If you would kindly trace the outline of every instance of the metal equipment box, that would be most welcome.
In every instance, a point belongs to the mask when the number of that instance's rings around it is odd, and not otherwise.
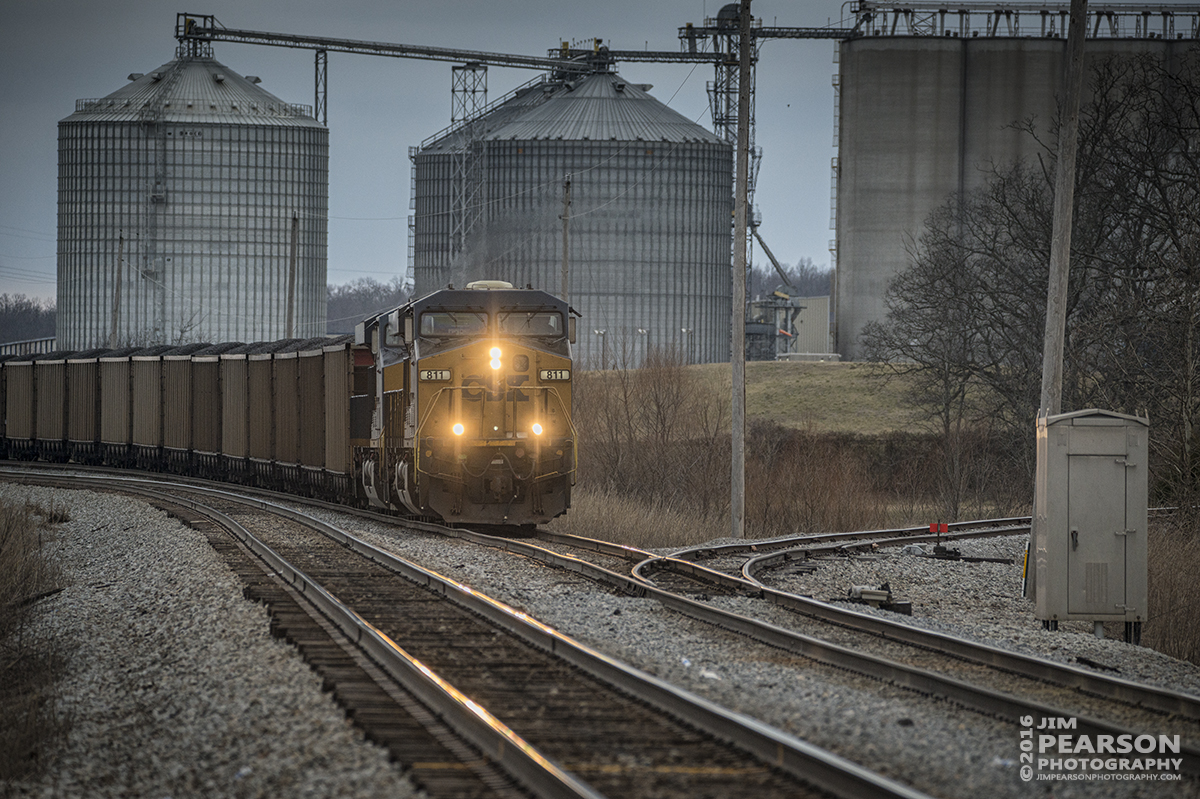
[[[1147,615],[1147,527],[1148,419],[1108,411],[1091,409],[1037,419],[1037,462],[1033,540],[1036,581],[1036,614],[1047,626],[1060,620],[1123,621],[1138,628]]]

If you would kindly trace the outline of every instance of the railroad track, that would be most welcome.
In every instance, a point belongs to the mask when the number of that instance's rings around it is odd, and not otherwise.
[[[1095,734],[1136,734],[1139,729],[1154,732],[1178,731],[1185,744],[1183,771],[1197,773],[1197,697],[1113,679],[1073,667],[998,650],[769,589],[736,574],[720,573],[683,558],[660,558],[638,549],[539,531],[537,541],[498,539],[464,529],[438,533],[486,544],[589,577],[627,595],[654,597],[667,608],[827,665],[836,672],[850,670],[881,682],[904,686],[912,693],[946,699],[1015,725],[1020,716],[1079,718],[1079,732]],[[712,595],[740,594],[738,613],[731,613],[706,599],[682,596],[653,583],[681,576],[702,577],[702,582],[684,593]],[[797,632],[797,613],[823,620],[821,631]],[[629,572],[638,563],[643,564],[640,579]],[[938,674],[931,666],[936,662],[951,675]],[[891,648],[890,657],[878,654],[879,646]],[[856,639],[841,638],[857,626]],[[1030,673],[1034,679],[1016,677],[1014,673]],[[765,623],[757,616],[774,618],[775,624]],[[781,554],[790,541],[773,550]],[[364,513],[365,518],[378,519],[378,514]],[[991,525],[995,531],[1013,525]]]
[[[466,587],[385,553],[335,528],[287,509],[213,490],[146,480],[70,477],[65,486],[136,492],[163,506],[187,506],[179,515],[232,532],[240,542],[218,548],[252,550],[236,568],[249,576],[253,560],[269,563],[268,574],[247,577],[249,594],[276,604],[275,629],[324,666],[324,678],[370,736],[388,745],[432,795],[513,795],[525,789],[539,796],[635,797],[640,796],[921,796],[916,792],[760,723],[714,705],[588,649],[513,610]],[[318,614],[304,607],[304,601],[316,603]],[[351,640],[363,650],[356,653],[346,646]],[[421,740],[405,751],[407,738]],[[416,727],[433,728],[422,738]],[[224,535],[206,531],[214,541]]]
[[[667,557],[560,534],[542,533],[545,542],[579,553],[598,553],[596,560],[607,568],[620,561],[631,563],[631,580],[645,584],[648,593],[676,611],[836,668],[843,668],[955,703],[1017,724],[1023,716],[1052,719],[1074,717],[1087,734],[1175,733],[1181,736],[1184,771],[1200,775],[1200,697],[1137,683],[939,633],[805,597],[772,589],[754,578],[769,560],[783,561],[815,549],[845,551],[886,541],[896,544],[937,538],[913,531],[897,531],[902,535],[880,535],[881,531],[868,534],[803,537],[775,542],[698,548]],[[956,537],[1011,534],[1022,529],[1019,520],[1001,520],[982,529],[963,529]],[[746,563],[736,576],[702,566],[694,560],[727,559],[739,554]],[[716,596],[746,598],[739,614],[714,606],[709,600]],[[755,604],[786,610],[791,619],[753,608]]]

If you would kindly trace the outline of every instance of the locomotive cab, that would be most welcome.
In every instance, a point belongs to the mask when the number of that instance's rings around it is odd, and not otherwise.
[[[501,524],[529,524],[547,521],[567,511],[576,468],[575,433],[571,416],[573,310],[562,300],[542,291],[516,288],[498,281],[482,281],[461,289],[440,290],[364,323],[360,339],[370,343],[376,360],[377,386],[369,452],[363,454],[363,489],[375,505],[403,505],[414,513],[446,520]]]

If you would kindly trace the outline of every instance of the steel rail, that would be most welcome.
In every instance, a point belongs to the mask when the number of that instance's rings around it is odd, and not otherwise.
[[[194,500],[152,488],[140,487],[136,493],[171,503],[187,506],[218,522],[261,559],[271,570],[312,604],[407,691],[437,713],[451,728],[538,796],[568,799],[604,799],[603,795],[532,746],[501,721],[454,687],[261,541],[235,520],[218,510]],[[249,504],[299,521],[300,514],[251,499]],[[215,494],[224,493],[208,489],[188,489]],[[303,523],[325,525],[306,518]],[[224,497],[242,502],[242,498]]]
[[[75,478],[82,483],[113,491],[120,482],[138,484],[136,492],[193,508],[226,521],[228,517],[198,501],[185,499],[161,489],[173,488],[234,501],[288,518],[322,532],[360,555],[475,612],[532,645],[552,653],[622,691],[743,750],[809,784],[839,796],[872,799],[930,799],[926,794],[897,782],[749,716],[728,709],[592,649],[513,608],[452,579],[395,556],[327,523],[272,502],[210,488],[125,477],[117,481],[94,478]],[[347,622],[334,617],[335,613],[357,619],[355,614],[264,545],[246,543],[302,594],[311,600],[340,627]],[[477,729],[462,734],[487,753],[512,758],[514,748],[529,754],[516,760],[522,772],[510,771],[520,781],[539,779],[538,771],[526,776],[524,770],[533,767],[524,760],[556,766],[505,727],[511,743],[498,749],[476,742]],[[404,651],[367,622],[342,628],[352,640],[366,642],[370,655],[386,659]],[[454,535],[494,546],[502,542],[513,551],[530,549],[529,545],[465,530],[454,530]],[[487,712],[459,694],[458,709],[468,711],[464,721],[477,728]],[[552,781],[545,796],[585,796],[599,798],[599,794],[561,792],[591,788]],[[410,689],[400,678],[415,670],[421,677],[433,673],[409,655],[411,663],[398,664],[400,674],[388,673]],[[447,532],[441,525],[415,523],[419,528]],[[543,555],[554,555],[543,549],[532,547]],[[425,702],[426,694],[412,691]]]
[[[528,643],[552,653],[609,684],[746,751],[806,782],[841,796],[920,799],[926,795],[752,718],[725,708],[610,657],[579,642],[501,602],[452,579],[395,556],[333,526],[299,512],[264,500],[235,498],[317,529],[360,555],[466,607]],[[476,533],[483,543],[495,543],[496,538]],[[192,489],[204,493],[225,494],[213,489]]]
[[[669,608],[694,619],[718,626],[833,666],[850,669],[904,687],[945,698],[987,714],[995,715],[1017,724],[1025,714],[1043,718],[1075,717],[1080,727],[1094,734],[1127,734],[1134,732],[1113,724],[969,684],[945,676],[853,650],[734,613],[659,588],[643,576],[636,580],[643,590],[635,591],[630,578],[569,556],[517,541],[503,541],[499,546],[556,566],[562,560],[573,570],[624,587],[628,592],[653,597]],[[867,632],[969,660],[1112,700],[1195,719],[1200,717],[1200,698],[1091,673],[1079,669],[896,623],[785,593],[673,558],[654,557],[638,565],[670,563],[678,570],[693,575],[703,574],[709,581],[789,607],[793,600],[805,607],[810,603],[831,616],[824,620],[861,629],[855,622],[863,622]],[[1181,746],[1183,769],[1200,775],[1200,748]],[[619,556],[630,549],[585,538],[582,545]],[[556,533],[557,539],[569,538]]]
[[[1031,527],[1027,524],[1000,528],[981,528],[952,533],[924,533],[912,535],[870,539],[854,539],[846,543],[827,543],[815,545],[801,545],[793,548],[778,550],[778,552],[819,554],[830,553],[848,553],[853,551],[883,547],[899,546],[907,544],[965,540],[974,538],[991,537],[1029,533]],[[764,553],[764,555],[754,556],[748,562],[756,561],[771,553]],[[745,565],[742,572],[745,576]]]
[[[776,590],[756,581],[739,578],[673,557],[654,557],[634,567],[635,577],[649,581],[648,572],[657,569],[668,569],[733,590],[757,596],[780,607],[826,622],[872,634],[879,637],[939,652],[972,662],[1008,671],[1103,698],[1191,719],[1200,719],[1200,697],[1091,672],[1072,666],[1023,654],[847,609],[807,597]]]
[[[940,537],[946,540],[965,538],[1027,533],[1030,528],[1031,516],[1021,516],[947,523],[948,533],[929,533],[926,526],[846,532],[817,533],[746,542],[688,547],[675,551],[672,556],[679,559],[700,560],[723,556],[761,552],[792,547],[801,548],[811,542],[823,543],[828,541],[859,540],[872,545],[888,545],[912,541],[935,540]],[[1171,513],[1173,508],[1162,507],[1149,509],[1152,515]]]
[[[780,607],[823,621],[996,668],[1095,696],[1181,717],[1200,720],[1200,697],[1095,673],[1080,668],[957,638],[944,634],[839,607],[813,599],[776,590],[751,579],[742,579],[674,557],[660,557],[634,548],[561,534],[543,533],[543,537],[557,542],[627,559],[639,552],[647,557],[633,569],[635,578],[646,587],[645,593],[655,595],[658,589],[644,572],[656,568],[667,568],[744,595],[759,597]],[[594,565],[605,574],[606,582],[619,582],[627,579]],[[638,593],[621,584],[629,593]]]
[[[635,577],[619,574],[574,557],[517,540],[499,538],[463,529],[449,529],[435,524],[404,522],[410,526],[481,543],[523,555],[610,584],[630,594],[654,597],[667,607],[695,619],[754,637],[789,651],[838,666],[873,674],[881,679],[955,701],[978,710],[1015,721],[1022,715],[1077,718],[1081,728],[1100,734],[1127,734],[1132,732],[1107,723],[978,688],[942,676],[850,650],[692,600],[657,587],[641,572],[664,567],[772,601],[776,604],[830,622],[1024,675],[1105,698],[1189,718],[1200,718],[1200,698],[1087,672],[1073,667],[1023,655],[870,616],[779,591],[675,558],[652,556],[634,568]],[[637,549],[553,533],[555,538],[625,558]],[[1200,749],[1182,747],[1183,769],[1200,774]],[[436,578],[475,595],[472,590],[440,575]],[[839,650],[858,663],[859,669],[847,664]],[[223,492],[189,486],[179,487],[218,494]],[[268,502],[238,498],[249,503],[274,506]],[[524,621],[524,613],[508,610]]]
[[[857,540],[869,540],[876,543],[897,541],[901,538],[927,535],[932,539],[939,534],[929,532],[926,525],[901,528],[863,531],[818,533],[748,542],[688,547],[675,551],[671,557],[687,560],[700,560],[730,555],[746,554],[793,547],[799,548],[811,542],[822,543],[832,541]],[[977,537],[1008,534],[1009,530],[1014,532],[1029,531],[1030,516],[948,523],[949,533],[941,535],[949,540],[952,535],[961,535],[961,531],[980,529]]]
[[[1192,719],[1200,719],[1200,697],[1087,671],[1081,668],[954,637],[773,589],[753,581],[740,579],[675,557],[660,557],[636,548],[541,530],[538,535],[549,540],[630,560],[639,555],[645,559],[633,568],[634,577],[612,571],[573,556],[560,554],[516,539],[501,538],[465,529],[404,519],[406,526],[427,532],[451,536],[530,557],[557,568],[572,571],[634,596],[674,597],[658,587],[643,573],[650,569],[670,569],[743,594],[761,598],[777,606],[816,619],[902,643],[943,653],[971,662],[997,668],[1109,700]],[[381,514],[321,502],[320,506],[394,524],[398,520]],[[707,606],[688,600],[697,607]],[[195,488],[181,483],[180,488]],[[145,478],[130,477],[149,483]]]

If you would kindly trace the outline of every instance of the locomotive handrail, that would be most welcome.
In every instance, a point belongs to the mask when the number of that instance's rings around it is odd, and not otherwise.
[[[414,457],[414,471],[435,477],[444,476],[421,468],[421,448],[420,443],[424,437],[423,433],[443,394],[447,392],[484,391],[482,386],[443,386],[438,389],[417,427],[415,438]],[[562,411],[571,435],[567,440],[571,444],[572,460],[571,468],[567,471],[533,476],[534,482],[560,475],[564,476],[575,473],[578,467],[578,449],[575,445],[577,434],[573,421],[557,388],[553,386],[522,386],[518,388],[523,391],[539,391],[554,398]],[[533,442],[537,443],[538,439],[534,438]]]

